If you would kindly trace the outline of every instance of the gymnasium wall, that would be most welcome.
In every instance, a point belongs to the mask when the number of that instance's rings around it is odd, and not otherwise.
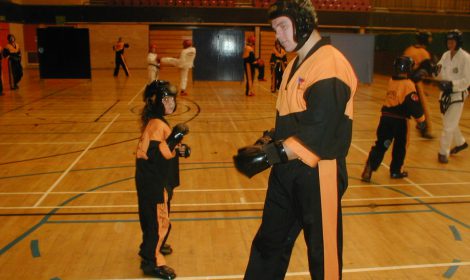
[[[181,42],[185,39],[191,39],[193,29],[198,27],[178,26],[169,27],[160,25],[136,24],[95,24],[75,24],[76,27],[86,28],[90,29],[90,49],[92,69],[112,69],[114,65],[114,52],[112,48],[118,37],[122,36],[125,42],[130,43],[130,48],[126,50],[125,54],[127,62],[130,68],[143,68],[147,66],[146,59],[149,43],[156,43],[159,57],[169,56],[178,58],[181,47]],[[374,46],[361,54],[363,47],[358,48],[356,43],[347,43],[356,38],[362,38],[360,34],[351,34],[333,35],[342,41],[346,40],[346,46],[343,50],[347,56],[352,53],[349,58],[363,82],[371,82],[373,72],[390,76],[393,59],[402,53],[405,48],[415,42],[414,31],[399,33],[389,33],[365,34],[376,39]],[[28,58],[28,55],[33,57],[36,50],[35,28],[42,25],[9,23],[11,24],[3,24],[5,33],[14,33],[23,51],[23,66],[28,67],[36,67],[34,59]],[[270,28],[262,27],[259,33],[259,46],[256,46],[257,51],[266,64],[266,73],[269,74],[269,61],[275,38],[274,32]],[[428,49],[439,59],[446,48],[445,43],[445,32],[433,32],[433,42]],[[245,38],[255,34],[255,27],[243,27],[245,31]],[[470,33],[464,33],[464,41],[470,42]],[[295,54],[288,54],[289,61]]]
[[[123,41],[129,44],[129,48],[125,50],[125,54],[126,62],[129,68],[146,68],[147,66],[146,58],[148,53],[149,39],[149,28],[147,24],[80,24],[76,27],[84,28],[88,28],[90,33],[90,44],[91,66],[92,69],[114,68],[115,62],[115,53],[113,50],[113,46],[117,41],[118,37],[122,37]]]
[[[67,1],[61,0],[40,0],[42,1],[34,0],[12,0],[11,2],[16,4],[25,5],[39,5],[37,4],[44,5],[82,5],[86,3],[89,3],[89,0],[65,0]]]

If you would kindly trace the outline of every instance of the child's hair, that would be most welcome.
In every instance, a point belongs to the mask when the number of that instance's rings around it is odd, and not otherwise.
[[[142,130],[144,130],[149,121],[154,118],[158,118],[166,122],[164,118],[165,112],[165,108],[162,101],[164,97],[169,96],[176,97],[176,88],[167,81],[157,80],[146,86],[143,97],[145,104],[141,114],[141,118]]]

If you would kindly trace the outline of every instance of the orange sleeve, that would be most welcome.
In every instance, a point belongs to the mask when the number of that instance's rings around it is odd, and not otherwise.
[[[170,151],[170,150],[166,142],[166,138],[171,134],[171,131],[169,127],[166,123],[161,120],[157,119],[152,119],[149,124],[151,125],[151,140],[155,140],[160,142],[159,147],[159,149],[162,154],[164,158],[169,159],[173,158],[175,156],[175,152]]]

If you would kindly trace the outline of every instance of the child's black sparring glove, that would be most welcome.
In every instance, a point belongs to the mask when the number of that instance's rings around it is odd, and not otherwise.
[[[182,142],[183,136],[189,133],[189,129],[187,125],[182,123],[176,125],[173,129],[171,134],[170,135],[166,140],[166,142],[171,152],[172,151],[173,151],[178,144]]]

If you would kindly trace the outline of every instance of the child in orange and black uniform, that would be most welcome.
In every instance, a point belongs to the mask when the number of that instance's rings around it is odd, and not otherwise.
[[[275,45],[272,52],[270,60],[271,70],[271,91],[272,93],[276,92],[279,88],[282,80],[282,76],[284,72],[284,70],[287,65],[287,57],[286,52],[282,47],[279,41],[275,40]]]
[[[156,80],[147,86],[144,94],[145,106],[141,115],[142,125],[142,135],[136,151],[136,170],[135,179],[138,198],[139,216],[143,237],[139,253],[142,258],[141,265],[144,274],[164,279],[174,279],[176,275],[174,270],[166,265],[165,257],[160,251],[170,225],[168,205],[169,197],[167,189],[170,185],[170,179],[175,171],[171,163],[175,156],[185,156],[187,146],[181,143],[183,136],[187,134],[189,130],[185,124],[178,124],[171,130],[169,125],[163,116],[171,114],[175,111],[176,105],[175,99],[176,95],[176,88],[165,81]]]
[[[408,120],[411,116],[416,119],[418,128],[424,138],[427,134],[427,129],[423,109],[418,96],[414,82],[408,78],[412,71],[414,63],[410,57],[400,56],[394,60],[394,73],[388,84],[388,88],[384,104],[381,110],[382,113],[377,131],[377,140],[371,149],[363,172],[361,176],[363,182],[370,182],[373,171],[376,171],[382,162],[385,153],[393,142],[392,159],[390,167],[390,174],[391,178],[396,179],[407,177],[408,173],[402,170],[406,153],[408,126]]]

